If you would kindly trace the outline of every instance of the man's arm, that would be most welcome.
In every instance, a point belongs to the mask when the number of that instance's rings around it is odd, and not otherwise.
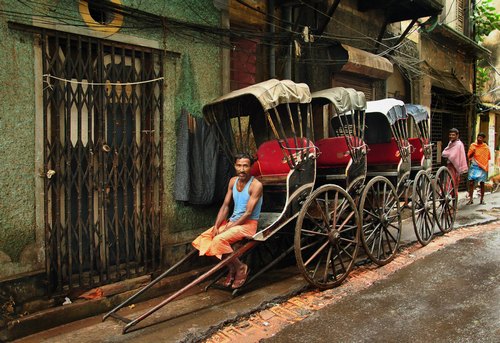
[[[474,144],[473,146],[472,144],[469,148],[467,155],[467,156],[470,160],[473,156],[475,152]]]
[[[236,177],[234,177],[230,179],[230,180],[227,191],[225,196],[224,201],[219,210],[219,211],[214,225],[217,232],[222,222],[226,219],[229,212],[229,207],[231,203],[233,194],[232,190],[236,179]]]
[[[249,190],[249,194],[250,196],[247,204],[245,213],[236,221],[227,225],[227,228],[243,224],[251,215],[260,198],[262,197],[263,191],[263,187],[261,182],[255,179],[251,183]]]

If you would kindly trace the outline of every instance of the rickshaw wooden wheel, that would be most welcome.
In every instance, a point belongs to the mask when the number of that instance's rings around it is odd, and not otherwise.
[[[399,200],[405,208],[408,206],[409,199],[410,193],[409,195],[411,185],[409,181],[409,177],[410,173],[405,173],[402,178],[398,181],[396,188],[396,192]]]
[[[362,223],[361,236],[361,241],[366,252],[372,261],[379,265],[384,265],[391,261],[395,256],[400,242],[402,225],[401,220],[401,210],[399,202],[399,198],[395,188],[389,180],[381,175],[369,180],[362,193],[359,206],[359,211]]]
[[[438,169],[435,180],[436,185],[436,220],[440,230],[445,233],[450,232],[453,228],[456,215],[458,202],[456,184],[450,172],[447,167],[443,166]]]
[[[307,199],[303,205],[296,222],[294,244],[295,255],[298,267],[306,280],[311,284],[321,289],[327,289],[340,285],[352,269],[359,249],[359,237],[361,226],[358,212],[353,198],[342,188],[336,185],[327,184],[315,190]]]
[[[427,245],[431,240],[434,234],[435,222],[436,203],[435,202],[436,196],[434,183],[429,174],[426,171],[422,170],[417,173],[414,183],[413,183],[412,206],[411,205],[414,228],[417,239],[423,246]]]

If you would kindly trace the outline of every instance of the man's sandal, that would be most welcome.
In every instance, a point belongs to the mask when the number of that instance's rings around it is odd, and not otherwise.
[[[235,278],[234,275],[234,273],[230,271],[228,273],[223,281],[219,283],[222,287],[224,287],[229,288],[232,284]]]
[[[242,267],[241,267],[236,271],[235,278],[234,282],[232,284],[232,288],[235,289],[239,288],[243,286],[247,279],[248,273],[248,266],[244,264],[243,265]]]

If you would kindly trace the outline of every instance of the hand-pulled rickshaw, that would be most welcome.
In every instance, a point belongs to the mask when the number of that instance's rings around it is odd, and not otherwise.
[[[261,106],[263,110],[246,106],[241,110],[241,99],[231,104],[227,101],[233,93],[248,92],[248,88],[236,91],[205,107],[205,116],[217,129],[222,147],[237,147],[225,150],[229,157],[235,151],[248,151],[251,147],[249,136],[253,137],[257,160],[251,171],[264,185],[264,203],[259,224],[261,228],[252,239],[258,241],[265,241],[289,224],[295,223],[294,243],[293,247],[298,268],[309,283],[321,289],[333,287],[341,283],[353,268],[356,258],[359,244],[360,220],[352,194],[356,194],[363,184],[366,172],[366,151],[362,138],[364,127],[362,122],[366,105],[364,94],[351,89],[340,88],[327,90],[313,94],[312,102],[306,85],[285,81],[271,80],[255,86],[269,87],[277,82],[293,95],[280,106],[269,108]],[[315,140],[315,130],[321,126],[325,114],[337,120],[337,137]],[[231,113],[235,132],[234,137],[247,137],[231,144],[219,126],[226,113]],[[330,105],[333,112],[325,113],[324,105]],[[292,107],[295,98],[304,100]],[[331,125],[327,118],[323,123],[323,127]],[[246,125],[242,119],[247,114],[249,119]],[[332,149],[338,151],[332,155]]]
[[[436,205],[435,216],[439,229],[444,233],[452,231],[458,203],[457,192],[458,184],[457,186],[450,172],[446,166],[442,166],[437,171],[434,178],[435,182],[436,196],[435,195]],[[406,104],[405,107],[408,114],[412,117],[418,138],[409,138],[410,143],[414,147],[411,160],[417,163],[415,170],[419,172],[424,171],[431,174],[432,168],[432,144],[430,141],[430,118],[428,110],[424,106],[413,104]],[[430,239],[429,233],[426,234],[422,233],[423,239]]]
[[[434,178],[432,174],[432,145],[430,141],[430,118],[427,110],[421,105],[406,104],[393,98],[367,102],[367,129],[366,140],[369,147],[368,160],[368,175],[377,177],[381,175],[388,177],[395,186],[398,199],[402,200],[402,204],[411,208],[413,224],[417,240],[423,245],[427,245],[433,237],[436,220],[441,231],[446,232],[451,231],[456,211],[456,205],[455,186],[449,172],[446,167],[441,167]],[[408,138],[408,115],[413,118],[418,138]],[[361,234],[362,241],[367,232],[363,230]]]
[[[317,137],[315,144],[318,150],[315,189],[302,205],[297,220],[295,230],[295,255],[297,264],[303,275],[310,283],[321,289],[333,287],[340,284],[347,276],[354,266],[359,248],[359,237],[361,222],[357,208],[356,201],[364,184],[366,173],[366,147],[363,141],[364,129],[364,113],[366,106],[364,94],[348,88],[337,87],[312,93],[312,108]]]
[[[314,189],[317,150],[313,143],[314,132],[311,108],[311,94],[307,85],[273,79],[226,94],[203,107],[203,116],[214,130],[221,149],[232,162],[236,153],[254,151],[258,158],[258,162],[254,164],[251,173],[260,179],[264,186],[264,202],[257,232],[254,236],[245,241],[231,254],[193,281],[141,315],[131,320],[118,314],[119,310],[127,305],[180,266],[195,256],[198,251],[194,250],[155,279],[149,284],[105,315],[102,320],[112,317],[126,323],[123,329],[123,333],[193,287],[214,276],[236,258],[240,257],[251,250],[257,245],[269,239],[298,216],[303,203]],[[313,243],[308,246],[300,246],[299,250],[309,251],[320,243]],[[356,210],[352,217],[357,218]],[[337,256],[331,255],[333,261]],[[308,260],[302,262],[307,265]]]
[[[401,234],[401,213],[397,194],[395,188],[389,180],[382,175],[374,177],[365,184],[367,173],[367,149],[365,131],[369,117],[365,114],[366,104],[363,93],[350,89],[334,88],[313,93],[313,110],[319,105],[330,104],[335,115],[331,119],[332,134],[336,137],[320,139],[316,141],[320,154],[318,158],[318,180],[325,182],[332,180],[337,183],[342,179],[346,178],[346,189],[352,197],[357,206],[360,215],[359,222],[363,224],[360,233],[360,239],[366,253],[372,261],[380,265],[384,265],[393,259],[398,247]],[[344,93],[350,94],[351,104],[346,106],[341,100]],[[345,176],[340,172],[342,168],[346,169]]]
[[[249,276],[247,284],[294,250],[298,268],[309,283],[321,289],[333,287],[341,283],[353,268],[359,248],[360,236],[368,255],[377,263],[384,264],[392,259],[396,251],[400,236],[401,219],[398,189],[406,187],[410,172],[410,146],[407,139],[405,107],[395,114],[386,105],[382,112],[389,124],[401,161],[398,162],[396,188],[386,177],[379,175],[365,184],[370,155],[377,146],[373,144],[367,160],[367,146],[365,142],[365,127],[371,127],[373,114],[365,115],[366,103],[363,93],[351,89],[333,88],[310,94],[308,85],[272,79],[227,94],[204,106],[203,115],[214,131],[220,148],[231,162],[238,152],[250,152],[258,158],[250,173],[260,180],[264,187],[264,200],[258,229],[255,235],[234,248],[234,252],[187,285],[144,313],[133,319],[122,317],[117,312],[197,254],[195,249],[131,297],[106,314],[103,319],[112,317],[125,322],[124,333],[132,327],[195,286],[211,278],[217,280],[226,266],[232,261],[279,236],[279,232],[294,229],[293,245],[254,275]],[[426,186],[425,191],[413,190],[423,198],[431,191],[434,200],[434,186],[426,176],[420,176],[422,185]],[[444,190],[451,179],[443,172]],[[443,196],[443,207],[448,203],[449,192]],[[417,218],[420,207],[413,210]],[[422,208],[428,213],[426,201]],[[315,140],[315,130],[320,138]],[[416,200],[414,206],[421,206]]]

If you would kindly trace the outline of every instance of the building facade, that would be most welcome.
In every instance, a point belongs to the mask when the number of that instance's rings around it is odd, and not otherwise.
[[[474,110],[474,69],[476,58],[488,52],[470,39],[470,1],[438,0],[354,0],[302,1],[288,0],[138,1],[134,0],[13,2],[0,0],[1,80],[4,86],[0,91],[0,145],[4,158],[0,168],[0,186],[3,192],[0,202],[0,301],[13,294],[19,304],[41,296],[63,295],[75,289],[82,290],[155,272],[173,263],[186,252],[191,240],[205,227],[211,224],[218,208],[217,204],[199,206],[175,199],[175,188],[178,157],[185,153],[177,139],[184,120],[200,117],[202,105],[226,92],[274,77],[308,83],[312,91],[337,86],[352,87],[365,93],[368,101],[393,97],[409,103],[418,103],[431,108],[436,167],[440,165],[440,152],[447,142],[447,130],[452,127],[460,128],[465,145],[470,142]]]
[[[211,33],[222,26],[221,11],[211,1],[154,1],[114,0],[105,2],[63,0],[30,2],[0,1],[1,81],[4,85],[0,91],[0,144],[3,159],[0,169],[0,186],[3,191],[0,200],[0,296],[3,303],[12,300],[19,306],[33,298],[65,294],[74,289],[85,289],[154,272],[168,263],[178,246],[184,247],[198,229],[211,223],[214,211],[211,207],[199,209],[174,201],[173,188],[175,176],[176,130],[183,110],[200,117],[201,105],[223,93],[220,35],[215,40]]]

